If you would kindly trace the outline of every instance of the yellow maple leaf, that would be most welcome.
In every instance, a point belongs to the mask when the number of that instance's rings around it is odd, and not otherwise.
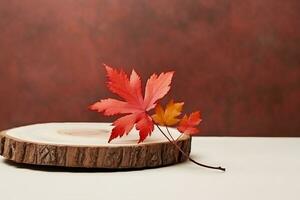
[[[154,121],[155,122],[160,125],[164,125],[171,126],[176,124],[180,121],[177,117],[181,114],[182,108],[184,104],[183,102],[175,103],[174,102],[172,99],[167,105],[165,109],[159,104],[156,105],[155,110],[155,114],[151,116]]]

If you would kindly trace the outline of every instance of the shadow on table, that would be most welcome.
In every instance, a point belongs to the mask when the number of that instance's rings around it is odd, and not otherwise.
[[[33,165],[31,164],[17,163],[10,160],[5,159],[3,162],[4,163],[11,166],[16,168],[20,168],[34,170],[38,171],[55,172],[63,172],[80,173],[87,172],[96,173],[103,172],[101,173],[121,172],[125,172],[138,171],[154,169],[168,167],[172,165],[167,165],[158,167],[146,168],[142,168],[122,169],[116,169],[96,168],[87,168],[71,167],[53,166]],[[176,165],[180,165],[184,163],[185,162],[181,163],[177,163]]]

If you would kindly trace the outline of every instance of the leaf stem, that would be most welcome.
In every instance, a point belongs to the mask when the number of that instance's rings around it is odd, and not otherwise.
[[[226,169],[219,166],[220,167],[215,167],[203,164],[202,164],[198,162],[193,159],[187,154],[177,145],[176,140],[175,142],[173,138],[173,140],[173,141],[164,133],[160,127],[156,124],[157,127],[160,131],[168,140],[170,142],[185,156],[192,162],[197,165],[208,168],[213,169],[224,171],[226,170]],[[169,131],[167,127],[166,127],[168,134],[171,135]],[[174,137],[170,136],[172,137],[172,138]]]
[[[167,132],[174,143],[174,138],[173,137],[169,131],[168,127],[166,125],[165,127],[167,131]]]
[[[176,140],[177,141],[185,134],[181,133],[182,134],[178,136]]]

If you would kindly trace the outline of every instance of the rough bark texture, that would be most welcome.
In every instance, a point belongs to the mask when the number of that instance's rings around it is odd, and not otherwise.
[[[127,146],[101,146],[97,147],[81,146],[57,145],[28,142],[13,138],[5,134],[5,132],[0,132],[0,155],[8,159],[18,163],[41,165],[73,167],[94,168],[108,168],[112,169],[133,168],[143,168],[156,167],[174,164],[188,160],[180,151],[178,151],[174,145],[168,142]],[[185,153],[189,154],[191,149],[191,138],[187,137],[179,140],[177,143]]]

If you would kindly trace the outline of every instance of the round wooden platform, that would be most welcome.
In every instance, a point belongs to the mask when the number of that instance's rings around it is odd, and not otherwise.
[[[0,154],[6,158],[15,162],[20,163],[39,165],[92,168],[107,168],[111,169],[134,168],[143,168],[156,167],[174,164],[188,159],[171,144],[156,128],[151,137],[147,138],[143,143],[137,145],[138,137],[138,133],[134,130],[127,136],[115,139],[111,143],[107,143],[112,127],[109,123],[46,123],[44,124],[37,124],[20,127],[7,130],[0,133]],[[176,143],[189,155],[191,148],[191,138],[188,136],[183,136]],[[178,131],[174,129],[169,129],[175,138],[179,135]]]

